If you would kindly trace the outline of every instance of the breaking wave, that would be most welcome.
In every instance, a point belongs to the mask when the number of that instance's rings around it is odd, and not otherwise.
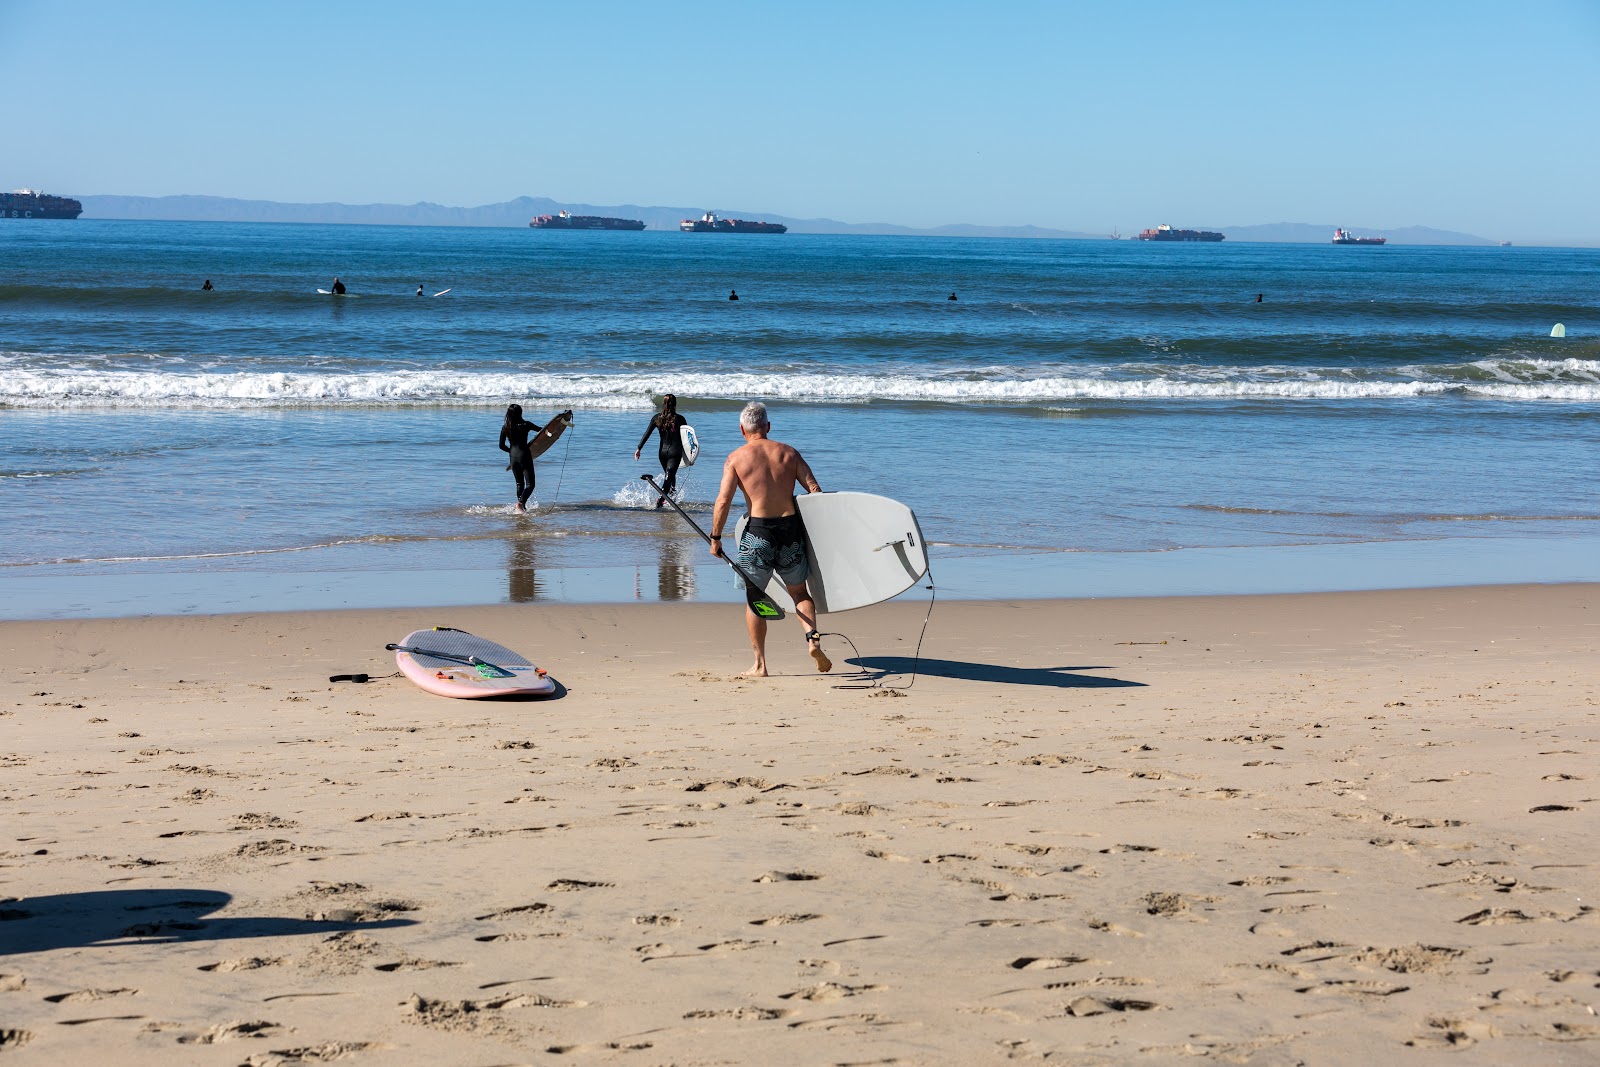
[[[1019,368],[992,367],[917,373],[746,372],[533,373],[412,369],[269,371],[192,371],[149,368],[115,369],[47,365],[64,359],[11,360],[0,380],[0,405],[16,407],[254,407],[494,404],[509,396],[590,408],[644,409],[666,389],[693,398],[739,400],[752,396],[800,402],[853,403],[874,401],[1028,405],[1080,400],[1248,399],[1339,400],[1462,396],[1517,401],[1600,401],[1600,360],[1491,359],[1459,364],[1356,369],[1271,366],[1215,366],[1136,363],[1059,368],[1057,373],[1029,374]]]

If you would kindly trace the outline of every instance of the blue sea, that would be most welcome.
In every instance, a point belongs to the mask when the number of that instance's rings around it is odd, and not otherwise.
[[[990,597],[1246,592],[1600,578],[1600,250],[731,235],[75,220],[0,225],[0,618],[551,600],[735,599],[731,578],[677,516],[656,510],[637,476],[656,470],[653,443],[632,457],[659,395],[675,391],[705,450],[680,480],[684,506],[705,518],[745,400],[766,400],[776,436],[802,449],[825,487],[893,495],[916,509],[945,595]],[[496,433],[511,401],[537,423],[570,406],[575,426],[538,464],[537,507],[519,516]],[[338,274],[350,288],[343,300],[317,294]]]

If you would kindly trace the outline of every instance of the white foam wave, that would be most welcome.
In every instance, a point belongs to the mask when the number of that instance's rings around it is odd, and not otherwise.
[[[1029,404],[1089,400],[1227,399],[1389,399],[1454,394],[1512,400],[1600,401],[1600,360],[1491,360],[1448,367],[1405,367],[1384,371],[1290,367],[1217,367],[1144,364],[1084,368],[1071,375],[1025,376],[998,370],[919,374],[738,373],[558,374],[400,370],[331,373],[291,372],[202,373],[140,370],[12,369],[0,378],[0,405],[19,407],[250,407],[422,404],[488,406],[513,398],[592,409],[645,409],[666,390],[697,398],[738,400],[754,396],[778,400],[849,403],[877,400],[928,402]]]

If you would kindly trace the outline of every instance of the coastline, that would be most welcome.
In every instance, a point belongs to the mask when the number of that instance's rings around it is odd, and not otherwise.
[[[922,676],[899,696],[848,675],[850,652],[830,638],[837,674],[733,679],[747,663],[740,612],[728,604],[525,605],[0,622],[9,676],[0,709],[1,811],[12,834],[0,863],[0,996],[0,1024],[28,1035],[7,1061],[168,1063],[181,1044],[229,1043],[230,1062],[292,1062],[295,1048],[372,1063],[521,1062],[555,1050],[609,1060],[636,1048],[657,1059],[790,1062],[1064,1056],[1075,1062],[1360,1062],[1437,1047],[1462,1062],[1564,1062],[1595,1047],[1600,915],[1595,905],[1592,755],[1600,696],[1594,583],[1273,595],[940,603],[926,637]],[[565,687],[549,702],[445,702],[397,678],[382,645],[423,624],[458,625],[529,653]],[[874,671],[907,667],[925,605],[900,602],[833,618]],[[797,672],[806,662],[793,622],[772,637],[774,669]],[[329,673],[372,672],[369,685],[328,685]]]

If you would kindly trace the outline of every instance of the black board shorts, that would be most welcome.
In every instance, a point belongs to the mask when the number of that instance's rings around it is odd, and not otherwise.
[[[805,582],[810,572],[806,548],[804,527],[799,514],[776,518],[750,518],[741,536],[738,548],[740,566],[763,590],[775,572],[785,585],[791,586]]]

